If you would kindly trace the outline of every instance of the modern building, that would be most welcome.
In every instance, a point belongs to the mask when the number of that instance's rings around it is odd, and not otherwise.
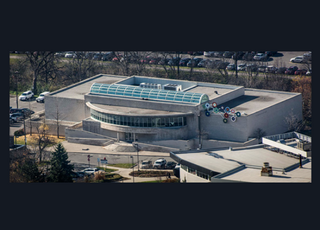
[[[311,157],[305,157],[303,152],[298,145],[293,143],[294,142],[299,144],[302,139],[309,139],[311,144],[311,138],[307,136],[294,132],[285,134],[287,137],[295,135],[295,138],[287,138],[285,143],[276,146],[272,145],[262,144],[244,147],[227,148],[200,150],[179,151],[170,153],[171,158],[180,163],[180,181],[196,183],[203,182],[259,182],[298,182],[311,182]]]
[[[121,76],[100,74],[46,95],[45,116],[47,120],[56,120],[59,113],[59,119],[68,122],[81,123],[81,129],[77,132],[81,138],[90,137],[113,138],[123,141],[137,141],[141,142],[171,140],[190,140],[195,139],[199,140],[200,147],[203,140],[216,140],[238,142],[245,142],[255,137],[255,133],[258,128],[262,129],[267,135],[271,135],[286,132],[288,128],[284,119],[293,113],[300,121],[302,117],[302,97],[300,93],[295,93],[244,88],[240,86],[199,82],[137,76]],[[67,140],[72,132],[67,128],[65,133]]]

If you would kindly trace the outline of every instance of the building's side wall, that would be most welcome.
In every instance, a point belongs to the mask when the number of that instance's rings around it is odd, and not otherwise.
[[[286,123],[285,118],[292,114],[296,116],[298,120],[302,120],[302,97],[300,93],[298,95],[268,107],[256,113],[252,114],[247,117],[248,121],[248,128],[247,126],[249,136],[253,136],[253,133],[259,128],[266,132],[266,135],[270,135],[282,133],[288,131],[288,126]]]
[[[78,99],[65,98],[52,96],[48,95],[50,96],[46,96],[45,109],[45,115],[46,119],[56,119],[57,115],[57,110],[59,113],[59,120],[72,121],[80,121],[85,118],[85,105],[84,100]]]
[[[185,179],[187,183],[193,183],[191,182],[200,183],[209,183],[210,181],[198,176],[191,173],[189,173],[180,167],[180,182],[183,182]]]
[[[237,120],[234,122],[232,122],[230,117],[228,118],[228,122],[226,123],[223,122],[223,118],[220,115],[212,114],[208,117],[204,114],[204,110],[201,113],[201,121],[200,125],[202,132],[202,134],[208,138],[208,139],[223,140],[233,141],[240,142],[244,142],[248,140],[247,121],[247,117],[245,116],[237,117]]]

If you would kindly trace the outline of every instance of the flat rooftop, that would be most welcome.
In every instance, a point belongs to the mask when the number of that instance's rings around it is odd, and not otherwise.
[[[135,115],[139,116],[140,115],[147,116],[149,115],[153,117],[156,115],[183,115],[187,113],[184,113],[173,112],[161,110],[146,109],[130,107],[116,106],[106,105],[94,103],[87,102],[87,104],[90,108],[90,104],[95,107],[98,108],[100,108],[100,111],[106,113],[110,114],[127,115],[125,116]],[[189,113],[192,114],[194,113]]]
[[[185,90],[185,92],[202,93],[207,94],[209,98],[209,100],[219,97],[223,94],[234,90],[235,89],[221,88],[213,87],[201,86],[197,86],[189,90]],[[217,95],[215,92],[216,90],[218,93]]]
[[[183,160],[184,160],[210,170],[221,173],[228,171],[237,167],[243,164],[249,165],[260,166],[262,167],[264,162],[269,162],[270,167],[281,168],[285,168],[290,166],[299,162],[298,160],[263,148],[249,148],[247,149],[236,150],[230,151],[230,149],[199,152],[200,151],[191,151],[179,153],[173,153]]]
[[[65,88],[65,90],[58,90],[54,95],[54,96],[59,97],[69,98],[80,99],[84,99],[84,95],[88,93],[93,83],[112,84],[122,79],[127,78],[126,76],[105,75],[104,74],[102,75],[97,77],[97,76],[87,79],[82,82],[77,83]]]
[[[246,113],[248,115],[252,114],[270,106],[272,106],[284,100],[294,97],[298,95],[297,93],[293,93],[277,91],[259,90],[245,89],[244,95],[223,103],[223,106],[227,106],[236,110],[242,113]],[[222,105],[218,105],[218,107],[220,106]]]
[[[271,182],[269,183],[278,182],[285,183],[289,182],[292,183],[296,182],[301,183],[305,182],[307,183],[311,183],[312,170],[311,169],[311,162],[307,162],[309,163],[303,164],[302,168],[297,168],[284,174],[281,172],[277,171],[273,171],[273,176],[261,176],[260,174],[261,170],[259,169],[249,168],[245,168],[230,175],[220,178],[222,179],[238,181],[251,182],[261,182],[266,183]]]

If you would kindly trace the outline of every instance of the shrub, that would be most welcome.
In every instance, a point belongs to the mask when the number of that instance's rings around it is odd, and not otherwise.
[[[19,129],[21,130],[18,130],[14,132],[14,136],[18,136],[16,137],[21,136],[25,134],[24,132],[24,129]]]
[[[103,180],[105,177],[105,172],[103,171],[98,171],[94,173],[94,179],[97,180]]]

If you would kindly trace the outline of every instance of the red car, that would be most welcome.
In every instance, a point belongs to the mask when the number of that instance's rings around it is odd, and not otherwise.
[[[295,75],[305,75],[307,71],[306,69],[299,69],[295,71],[294,74]]]
[[[296,66],[290,66],[285,72],[285,74],[293,75],[296,70],[298,70],[298,67]]]

